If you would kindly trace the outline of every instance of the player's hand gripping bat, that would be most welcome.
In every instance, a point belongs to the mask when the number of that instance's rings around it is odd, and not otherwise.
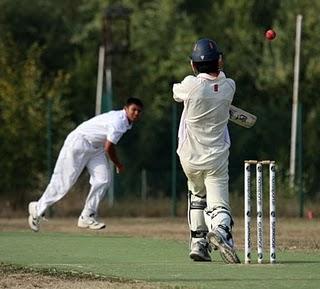
[[[251,128],[255,123],[257,119],[258,118],[254,115],[237,107],[231,104],[229,113],[230,115],[229,117],[230,121],[231,121],[243,127],[247,128]]]

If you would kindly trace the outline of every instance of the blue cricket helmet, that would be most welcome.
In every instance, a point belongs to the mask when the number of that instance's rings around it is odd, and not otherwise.
[[[191,56],[191,60],[194,62],[205,62],[218,60],[222,54],[219,49],[217,45],[213,40],[205,38],[199,40],[195,43]]]

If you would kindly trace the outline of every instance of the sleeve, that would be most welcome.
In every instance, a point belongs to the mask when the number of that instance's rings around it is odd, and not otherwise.
[[[194,85],[196,78],[193,76],[190,75],[186,77],[185,78],[181,83],[177,83],[173,85],[173,96],[174,100],[178,102],[182,102],[188,99],[191,91],[194,86]]]
[[[236,85],[234,80],[230,78],[227,78],[227,82],[233,91],[234,94],[236,90]]]
[[[110,125],[108,129],[107,140],[113,143],[113,144],[117,144],[121,138],[125,131],[121,130],[118,128],[113,124],[111,125]]]
[[[236,85],[234,80],[230,78],[227,78],[226,81],[226,94],[225,94],[228,99],[229,103],[230,106],[233,101],[236,90]]]
[[[223,79],[223,77],[231,90],[233,94],[236,92],[236,84],[234,80],[230,78],[227,78],[224,72],[222,70],[219,74],[219,78]]]

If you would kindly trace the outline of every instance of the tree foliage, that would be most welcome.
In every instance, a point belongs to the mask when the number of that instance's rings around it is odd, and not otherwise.
[[[118,184],[124,195],[139,188],[139,173],[143,167],[156,175],[152,193],[163,191],[168,195],[170,186],[172,110],[172,99],[171,84],[192,73],[188,59],[194,42],[201,37],[214,38],[224,53],[226,74],[237,82],[237,91],[233,103],[259,116],[255,127],[249,130],[230,124],[232,143],[230,162],[231,191],[242,192],[242,170],[243,160],[249,158],[259,159],[269,158],[277,161],[281,178],[285,184],[289,166],[295,30],[296,15],[301,13],[303,18],[300,82],[300,99],[303,106],[303,142],[305,190],[315,198],[320,190],[317,168],[320,164],[318,151],[320,107],[317,100],[320,67],[319,60],[319,35],[318,14],[320,7],[319,1],[290,1],[286,0],[263,2],[256,0],[203,1],[180,0],[176,1],[164,0],[122,0],[122,4],[132,9],[130,31],[131,45],[129,53],[112,55],[114,107],[119,109],[128,96],[137,96],[143,100],[146,108],[141,122],[120,141],[120,152],[128,169]],[[54,101],[54,133],[55,157],[68,128],[94,115],[98,49],[102,42],[102,20],[106,7],[118,1],[84,0],[55,1],[45,0],[0,0],[0,59],[1,141],[0,145],[2,178],[1,191],[18,191],[22,188],[39,188],[39,175],[43,175],[45,168],[46,106],[49,94]],[[272,43],[263,37],[264,31],[271,27],[277,31],[277,37]],[[182,194],[185,189],[185,179],[179,176],[179,189]]]
[[[65,132],[69,125],[68,114],[64,107],[64,102],[61,97],[67,83],[67,75],[59,73],[54,77],[50,79],[46,79],[42,73],[42,68],[40,62],[41,55],[43,51],[36,45],[32,45],[21,58],[18,48],[10,38],[6,38],[0,44],[0,64],[1,68],[0,79],[0,96],[1,112],[0,116],[1,128],[0,132],[1,174],[0,184],[1,192],[10,193],[14,192],[22,194],[35,186],[42,179],[46,169],[45,165],[46,155],[46,130],[47,124],[46,117],[47,111],[46,111],[48,99],[52,99],[53,105],[53,123],[55,128],[54,133],[58,140],[56,144],[61,144],[61,137]]]

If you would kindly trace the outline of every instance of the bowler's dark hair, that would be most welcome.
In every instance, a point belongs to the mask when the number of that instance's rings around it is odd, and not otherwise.
[[[131,105],[132,104],[134,104],[141,107],[142,109],[144,106],[142,102],[140,99],[133,97],[131,97],[127,99],[125,106],[127,106],[127,107]]]
[[[217,60],[213,61],[203,62],[193,62],[193,64],[196,70],[200,73],[218,73],[219,71],[219,61]]]

